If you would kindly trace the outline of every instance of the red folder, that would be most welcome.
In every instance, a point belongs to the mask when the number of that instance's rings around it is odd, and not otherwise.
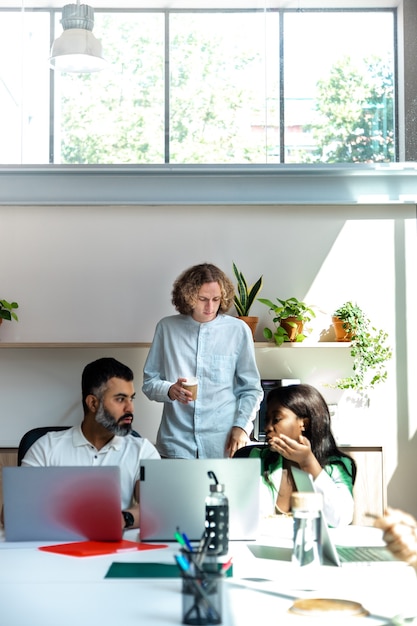
[[[124,540],[115,542],[107,541],[88,541],[74,542],[49,546],[41,546],[38,550],[66,555],[78,557],[106,555],[109,554],[138,551],[167,548],[168,544],[150,544]]]

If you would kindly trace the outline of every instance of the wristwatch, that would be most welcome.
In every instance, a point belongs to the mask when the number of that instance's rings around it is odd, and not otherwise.
[[[126,529],[132,527],[134,523],[134,518],[133,514],[127,511],[122,511],[123,519],[124,517],[125,524],[124,528]]]

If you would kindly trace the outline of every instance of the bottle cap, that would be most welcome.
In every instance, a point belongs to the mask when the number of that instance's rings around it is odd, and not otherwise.
[[[216,483],[214,484],[210,484],[210,492],[224,492],[225,488],[225,486],[224,484]]]
[[[291,496],[291,507],[292,511],[321,511],[323,506],[323,498],[321,493],[309,492],[294,492]]]

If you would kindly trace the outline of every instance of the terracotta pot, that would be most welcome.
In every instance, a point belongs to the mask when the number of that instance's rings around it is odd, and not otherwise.
[[[335,332],[336,342],[350,342],[352,339],[352,333],[347,329],[343,327],[345,322],[338,317],[332,316],[332,321]]]
[[[290,317],[281,320],[281,325],[287,332],[290,342],[296,341],[297,335],[303,332],[304,324],[303,322],[299,320],[295,317]],[[296,323],[296,326],[291,325]],[[290,326],[289,321],[291,324]]]
[[[255,333],[259,319],[259,317],[253,316],[239,316],[239,319],[243,320],[250,328],[252,333],[253,340],[255,340]]]

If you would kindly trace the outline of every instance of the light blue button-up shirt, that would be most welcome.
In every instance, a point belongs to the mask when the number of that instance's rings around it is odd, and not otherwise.
[[[149,399],[165,403],[158,432],[156,445],[160,455],[172,458],[220,458],[226,456],[225,451],[226,440],[232,427],[240,427],[250,434],[263,394],[256,362],[252,335],[250,329],[243,321],[231,316],[220,314],[212,321],[203,323],[195,321],[192,316],[180,314],[164,318],[157,324],[153,341],[144,368],[143,391]],[[186,378],[192,376],[198,378],[198,398],[186,405],[169,399],[168,392],[171,386],[181,377]]]

